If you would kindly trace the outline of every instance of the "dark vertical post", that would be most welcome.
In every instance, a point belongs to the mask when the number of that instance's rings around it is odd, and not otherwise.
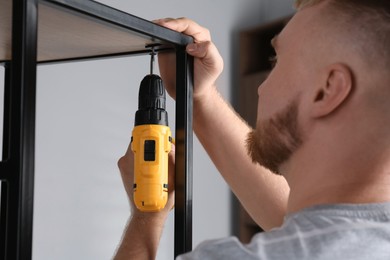
[[[192,130],[193,96],[193,85],[192,72],[193,62],[191,57],[186,54],[185,47],[178,47],[176,51],[176,148],[176,156],[175,163],[176,167],[175,188],[175,257],[179,255],[192,250],[192,166],[193,134]]]
[[[6,219],[7,215],[7,202],[8,194],[7,190],[8,190],[7,184],[8,183],[3,180],[2,179],[1,186],[1,202],[0,223],[0,259],[8,259],[6,258],[7,246],[6,240],[7,234],[7,223]]]
[[[2,157],[1,159],[5,166],[9,160],[10,136],[10,131],[9,127],[10,117],[11,85],[11,63],[9,62],[5,62],[4,65],[5,72],[4,75],[4,91],[3,124],[3,138]],[[8,171],[4,171],[4,174],[0,177],[2,178],[6,178],[7,174],[5,173]]]
[[[7,226],[7,220],[8,194],[8,185],[7,180],[9,177],[9,171],[8,167],[9,163],[10,131],[9,127],[10,117],[10,98],[11,84],[10,79],[11,77],[10,62],[6,62],[4,65],[5,70],[4,81],[4,93],[3,114],[3,142],[1,163],[3,167],[1,167],[0,172],[1,186],[1,190],[0,229],[0,259],[6,259],[6,248]]]
[[[9,107],[5,109],[8,115],[6,116],[7,120],[4,125],[8,136],[4,136],[9,141],[7,165],[8,172],[6,181],[7,199],[7,209],[5,213],[6,232],[5,237],[6,246],[5,259],[31,259],[32,253],[33,198],[34,192],[34,161],[35,139],[35,121],[36,75],[37,37],[37,4],[38,0],[13,0],[12,25],[12,59],[10,69],[10,75],[9,94],[6,98],[9,98]]]

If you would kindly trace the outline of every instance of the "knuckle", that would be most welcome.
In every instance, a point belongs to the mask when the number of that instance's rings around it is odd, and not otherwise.
[[[177,20],[189,21],[189,18],[188,18],[184,16],[182,17],[177,18]]]
[[[126,158],[127,157],[123,156],[117,161],[117,165],[120,170],[123,170],[125,168],[126,162]]]
[[[211,33],[209,29],[205,28],[204,29],[204,34],[207,39],[211,40]]]

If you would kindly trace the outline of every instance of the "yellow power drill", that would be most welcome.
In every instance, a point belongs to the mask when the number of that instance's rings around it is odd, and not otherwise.
[[[133,194],[135,204],[138,209],[145,212],[154,212],[159,211],[165,207],[168,199],[168,155],[171,150],[171,146],[172,140],[170,128],[168,126],[168,115],[166,109],[166,95],[162,80],[158,75],[153,74],[154,51],[152,52],[151,73],[143,78],[140,85],[139,92],[138,109],[135,116],[134,128],[132,134],[132,139],[131,148],[135,155],[134,178]]]

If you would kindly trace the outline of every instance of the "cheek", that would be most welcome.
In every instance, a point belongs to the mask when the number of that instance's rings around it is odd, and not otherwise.
[[[281,110],[285,106],[287,101],[291,100],[290,94],[291,94],[289,89],[286,85],[286,83],[277,78],[273,78],[271,74],[270,77],[259,86],[258,91],[258,102],[257,115],[257,119],[266,119],[272,117],[274,113]]]

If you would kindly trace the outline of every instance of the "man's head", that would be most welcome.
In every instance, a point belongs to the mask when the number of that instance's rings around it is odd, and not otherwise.
[[[386,0],[305,0],[296,0],[296,6],[298,10],[302,10],[308,7],[321,4],[327,4],[327,9],[326,14],[328,21],[339,27],[334,29],[339,29],[345,34],[345,38],[352,40],[358,47],[361,54],[367,62],[385,64],[389,67],[390,63],[390,1]]]
[[[278,61],[268,78],[259,89],[258,121],[256,129],[248,137],[248,148],[253,160],[277,173],[302,146],[309,149],[339,150],[338,144],[326,143],[327,147],[321,147],[321,139],[339,142],[345,140],[345,146],[340,148],[356,146],[361,138],[367,139],[371,134],[389,144],[390,120],[390,106],[388,101],[390,97],[390,78],[388,71],[390,67],[390,1],[354,0],[297,0],[298,11],[286,27],[273,41]],[[357,138],[347,138],[348,134]],[[375,149],[385,149],[376,145]],[[283,122],[280,126],[274,122]],[[280,120],[287,117],[290,120]]]

